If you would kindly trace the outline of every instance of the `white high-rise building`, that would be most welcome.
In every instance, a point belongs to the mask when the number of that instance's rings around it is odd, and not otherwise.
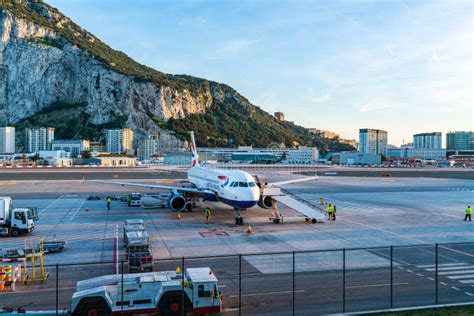
[[[434,132],[430,133],[425,133],[415,134],[413,137],[413,144],[414,148],[438,149],[442,148],[442,136],[441,132]]]
[[[369,153],[382,155],[386,155],[387,143],[387,132],[382,130],[374,129],[360,129],[359,134],[359,152],[364,153]]]
[[[62,150],[70,154],[71,157],[78,157],[82,152],[86,150],[90,150],[90,142],[87,140],[53,140],[52,143],[52,150],[55,151]]]
[[[25,136],[26,148],[27,152],[33,153],[37,153],[40,151],[47,151],[51,150],[51,145],[54,138],[55,129],[50,127],[47,128],[43,127],[39,127],[37,128],[27,128],[25,131]]]
[[[133,131],[128,128],[123,129],[108,129],[105,131],[106,135],[106,147],[108,152],[113,153],[129,153],[133,152]]]
[[[0,153],[15,153],[15,127],[7,126],[3,127],[0,127]]]
[[[141,141],[138,151],[138,155],[141,161],[142,160],[148,160],[153,156],[159,153],[160,151],[160,144],[157,136],[155,135],[150,135],[148,138]]]

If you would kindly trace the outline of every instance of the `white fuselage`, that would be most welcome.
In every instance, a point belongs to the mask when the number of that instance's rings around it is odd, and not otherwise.
[[[239,170],[210,169],[199,166],[193,166],[188,171],[188,179],[196,188],[201,189],[210,190],[214,192],[218,200],[237,209],[245,209],[250,208],[256,205],[260,198],[260,190],[252,176],[246,172]]]

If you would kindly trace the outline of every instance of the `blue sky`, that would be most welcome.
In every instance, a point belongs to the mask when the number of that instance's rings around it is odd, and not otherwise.
[[[414,133],[435,131],[462,130],[473,130],[473,6],[471,1],[364,1],[360,0],[328,1],[229,1],[79,0],[45,0],[114,48],[125,52],[139,62],[168,73],[192,75],[228,84],[233,87],[252,102],[269,112],[284,111],[287,119],[301,125],[336,131],[346,138],[358,138],[358,129],[367,127],[387,129],[390,143],[400,145],[403,141],[410,142]]]

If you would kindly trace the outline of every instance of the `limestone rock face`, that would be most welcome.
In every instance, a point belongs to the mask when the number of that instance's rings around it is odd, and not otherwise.
[[[124,121],[124,126],[133,128],[139,138],[147,134],[161,133],[173,135],[170,131],[161,130],[156,123],[157,120],[165,122],[171,118],[183,118],[188,114],[204,112],[213,103],[213,94],[222,99],[224,93],[209,86],[196,94],[187,90],[156,83],[120,73],[112,70],[88,52],[74,45],[52,29],[14,15],[9,10],[0,10],[0,124],[15,124],[46,110],[56,103],[73,104],[87,104],[83,111],[88,115],[90,124],[101,125],[113,122],[119,117]],[[43,8],[42,14],[53,17],[57,28],[70,23],[69,19]],[[97,40],[92,34],[85,32],[76,36],[86,36],[92,44]]]

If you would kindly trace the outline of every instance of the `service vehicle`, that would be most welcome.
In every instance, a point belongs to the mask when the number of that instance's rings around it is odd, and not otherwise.
[[[139,207],[142,205],[142,201],[141,200],[142,196],[141,193],[135,192],[128,194],[128,206],[131,207]]]
[[[0,197],[0,235],[7,236],[18,236],[22,234],[30,233],[34,230],[35,226],[34,222],[38,220],[38,214],[37,209],[32,207],[26,208],[13,208],[13,201],[11,197]]]
[[[148,234],[144,231],[130,231],[126,233],[125,249],[126,253],[126,258],[128,261],[129,272],[134,272],[153,271],[153,255],[151,251],[151,246],[149,240]]]
[[[158,314],[162,316],[181,315],[191,313],[195,315],[214,314],[221,312],[222,305],[221,294],[218,288],[218,281],[209,267],[202,268],[186,268],[184,275],[179,271],[170,271],[143,273],[138,274],[110,275],[79,281],[76,286],[76,292],[72,295],[71,311],[74,316],[125,314]]]

